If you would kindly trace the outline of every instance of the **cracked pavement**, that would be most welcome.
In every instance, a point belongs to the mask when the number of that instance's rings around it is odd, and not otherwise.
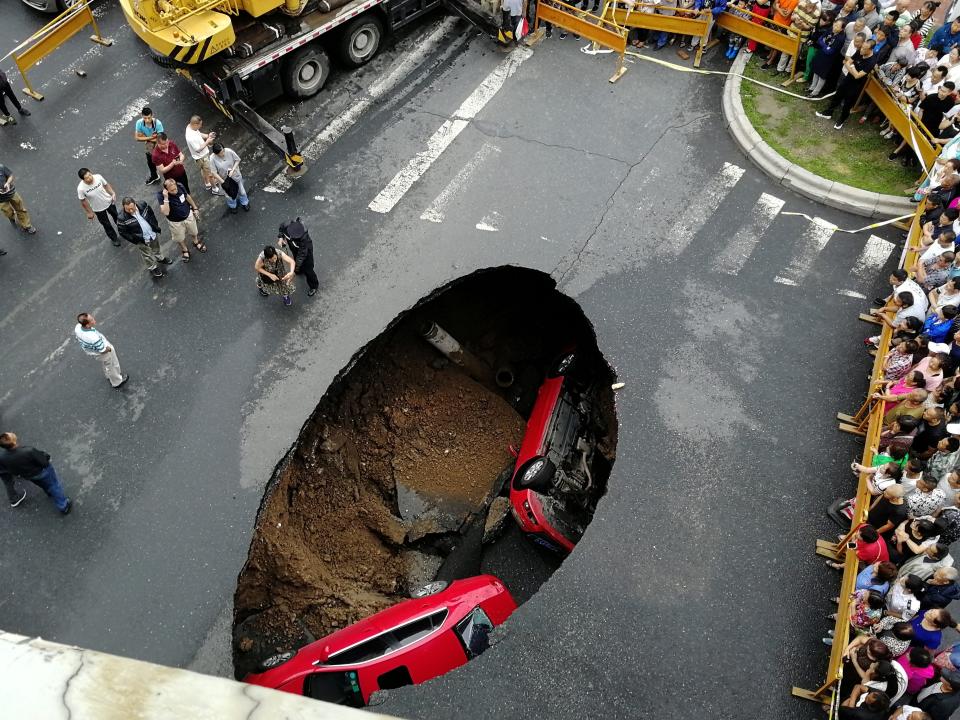
[[[869,360],[859,348],[861,300],[836,294],[839,287],[873,297],[881,284],[856,285],[849,275],[866,237],[836,235],[795,288],[772,281],[806,237],[803,219],[775,216],[738,275],[715,273],[711,262],[743,229],[744,220],[762,192],[779,192],[787,208],[855,228],[861,221],[772,188],[727,139],[720,115],[720,81],[637,62],[615,86],[607,83],[613,59],[582,54],[572,39],[541,44],[388,214],[371,213],[368,204],[504,57],[462,24],[411,75],[374,102],[286,192],[263,192],[278,166],[243,130],[225,123],[191,88],[150,63],[113,4],[100,3],[102,28],[117,41],[113,48],[91,50],[79,36],[31,74],[48,98],[15,127],[0,128],[0,160],[12,168],[41,233],[34,238],[0,233],[4,351],[0,391],[3,426],[51,453],[77,508],[61,519],[35,491],[21,508],[3,513],[9,551],[0,560],[5,586],[0,623],[6,630],[227,676],[231,599],[265,483],[334,376],[400,313],[443,284],[481,268],[513,263],[549,272],[595,323],[601,349],[626,386],[617,396],[621,442],[608,493],[578,550],[500,632],[497,644],[479,660],[435,682],[389,694],[381,710],[404,717],[691,717],[807,718],[815,709],[789,697],[789,685],[817,686],[826,665],[819,639],[837,582],[813,555],[814,538],[832,530],[822,508],[851,487],[846,467],[857,446],[834,430],[832,417],[857,406]],[[127,103],[147,101],[179,141],[188,116],[200,112],[240,155],[254,212],[228,217],[217,198],[201,196],[207,253],[154,284],[131,247],[114,248],[75,206],[75,164],[99,169],[119,191],[145,198],[143,158],[122,118]],[[302,216],[315,240],[321,291],[311,300],[300,287],[289,310],[256,295],[251,266],[282,220]],[[317,100],[264,108],[273,123],[290,122],[305,145],[436,27],[438,16],[409,31],[362,72],[338,74]],[[115,394],[69,336],[80,309],[95,311],[132,382]],[[669,244],[725,162],[743,169],[703,226],[684,229],[683,246]],[[15,1],[5,8],[0,40],[8,48],[41,24],[38,16]]]

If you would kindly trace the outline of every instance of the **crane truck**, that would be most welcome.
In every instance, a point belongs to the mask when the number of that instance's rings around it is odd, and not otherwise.
[[[294,100],[309,98],[321,90],[330,75],[332,55],[344,67],[358,68],[373,58],[379,50],[386,33],[409,24],[442,3],[495,38],[499,24],[498,0],[119,0],[128,23],[138,37],[146,43],[156,63],[176,69],[229,118],[243,123],[284,159],[289,173],[298,174],[305,169],[290,128],[276,129],[256,112],[255,108],[284,95]]]

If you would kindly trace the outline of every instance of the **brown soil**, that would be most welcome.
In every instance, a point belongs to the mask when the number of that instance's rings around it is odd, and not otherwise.
[[[525,421],[504,399],[464,375],[403,325],[374,344],[351,371],[336,397],[324,397],[264,501],[247,563],[239,579],[235,602],[236,619],[243,621],[236,646],[238,673],[251,636],[266,640],[266,645],[278,651],[304,643],[303,625],[317,638],[404,598],[410,584],[428,581],[422,554],[403,550],[404,543],[437,532],[453,529],[484,502],[500,472],[511,460],[507,446],[521,442]],[[398,483],[433,511],[401,518],[397,498]]]

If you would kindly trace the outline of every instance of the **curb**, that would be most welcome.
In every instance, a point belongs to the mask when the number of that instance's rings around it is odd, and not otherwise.
[[[722,103],[724,122],[735,142],[749,159],[778,184],[788,188],[799,195],[834,208],[869,218],[896,216],[914,212],[915,207],[907,198],[866,191],[816,175],[782,157],[766,143],[752,126],[743,109],[740,93],[742,72],[750,56],[741,51],[737,57],[724,84]]]

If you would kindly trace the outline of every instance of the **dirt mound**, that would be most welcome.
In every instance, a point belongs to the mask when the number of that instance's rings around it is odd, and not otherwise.
[[[407,550],[404,545],[458,529],[470,512],[476,511],[490,492],[499,473],[512,460],[507,446],[521,442],[525,421],[503,398],[467,377],[454,366],[438,361],[439,355],[407,327],[400,327],[382,338],[376,352],[368,351],[352,370],[336,396],[324,397],[264,502],[246,566],[240,576],[234,604],[238,628],[235,657],[238,674],[250,669],[244,658],[253,647],[284,650],[352,623],[405,597],[409,585],[430,580],[436,566],[423,553]]]

